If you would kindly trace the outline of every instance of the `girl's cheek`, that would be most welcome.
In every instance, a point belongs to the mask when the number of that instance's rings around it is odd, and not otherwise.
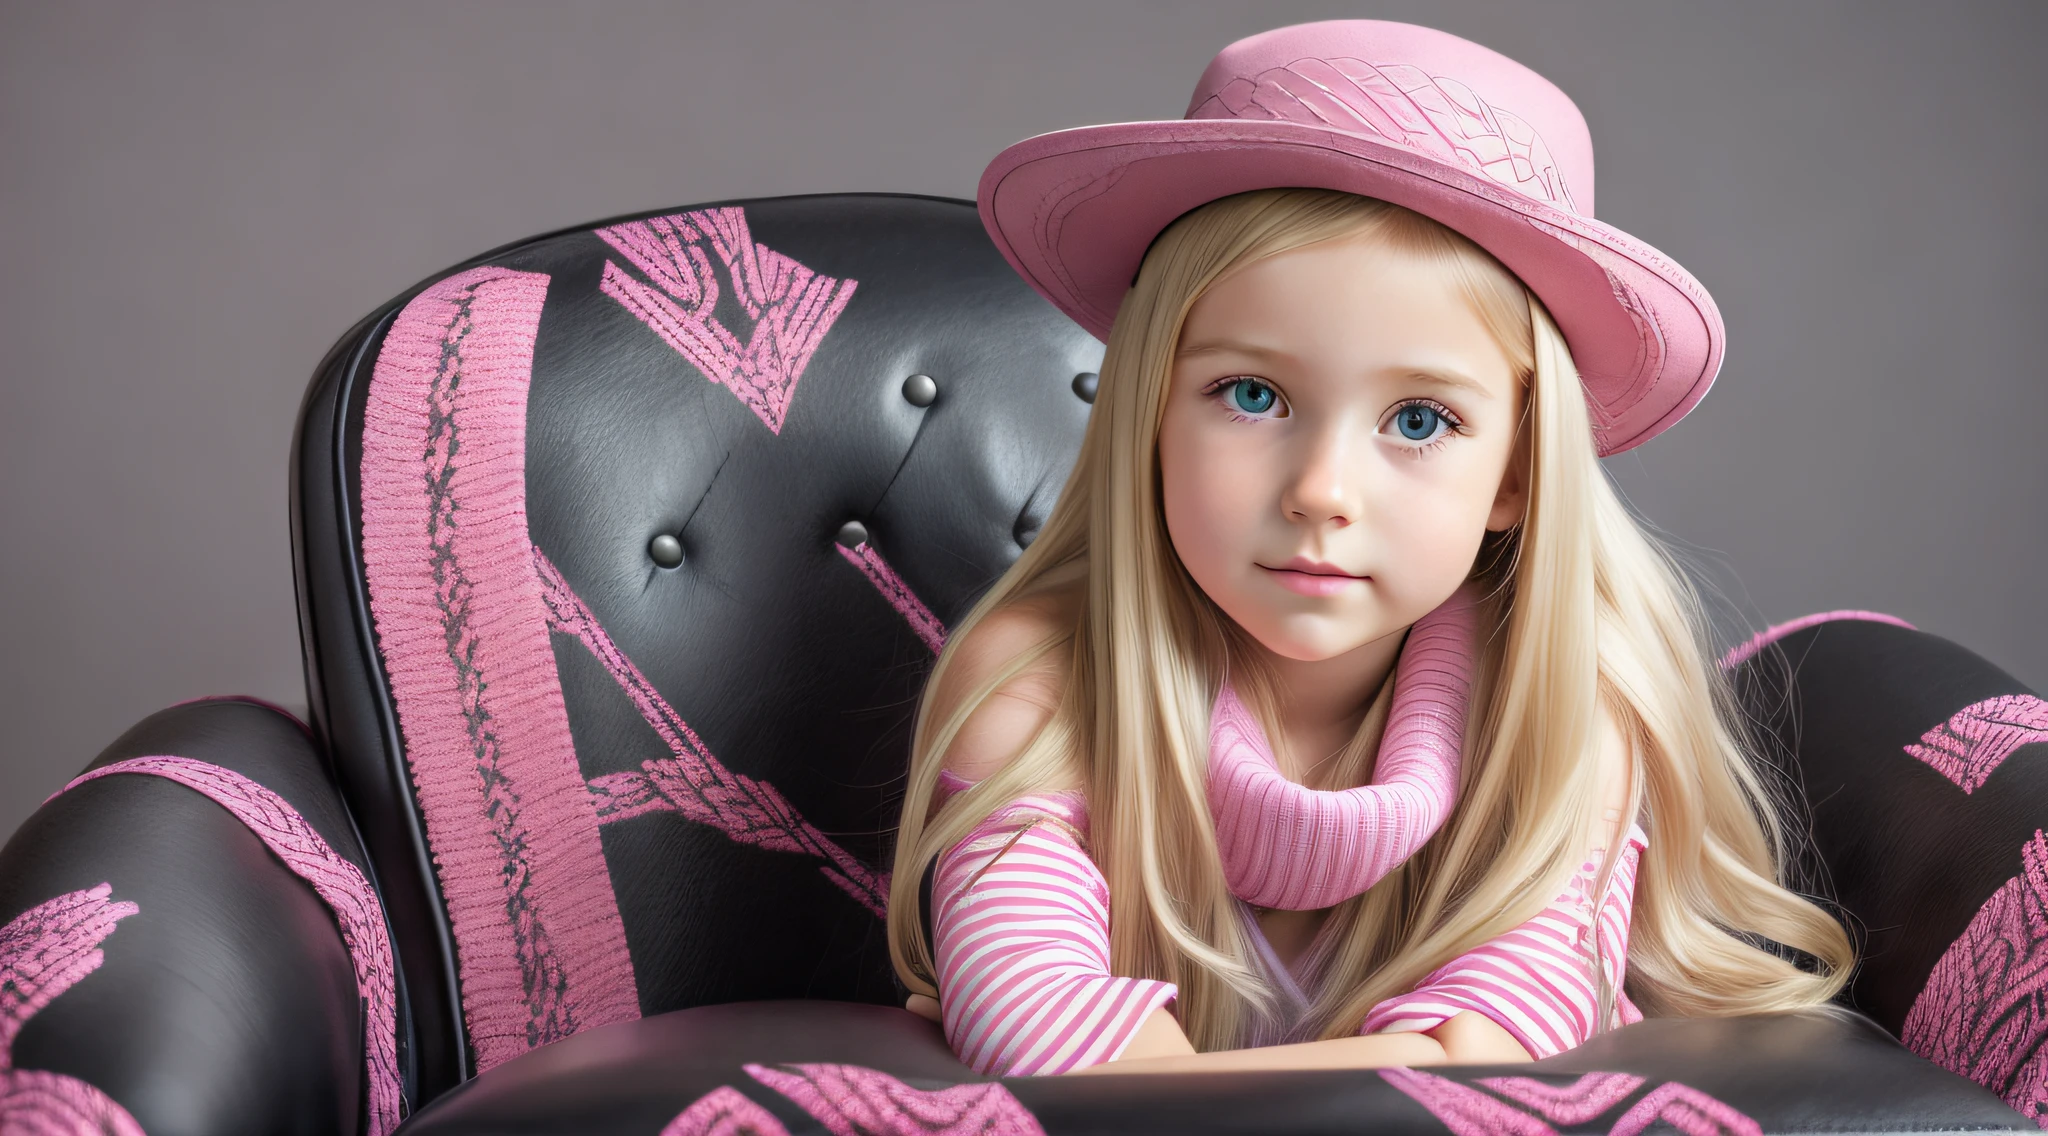
[[[1269,447],[1247,430],[1234,432],[1212,429],[1183,429],[1171,448],[1162,450],[1163,489],[1170,505],[1209,530],[1229,529],[1251,520],[1268,498],[1271,478]]]
[[[1394,563],[1414,579],[1415,584],[1431,591],[1453,589],[1469,570],[1483,540],[1486,521],[1498,487],[1469,476],[1443,476],[1452,471],[1436,470],[1416,477],[1390,477],[1375,513]]]
[[[1183,471],[1169,471],[1164,504],[1169,535],[1179,556],[1200,581],[1207,585],[1223,567],[1250,554],[1257,530],[1258,501],[1248,490],[1247,479],[1229,477],[1212,465]]]
[[[1171,448],[1163,448],[1161,466],[1163,504],[1169,537],[1178,555],[1199,582],[1207,575],[1206,566],[1220,557],[1224,547],[1233,542],[1231,518],[1237,510],[1234,498],[1239,489],[1228,476],[1219,476],[1215,456],[1196,439],[1179,438]]]

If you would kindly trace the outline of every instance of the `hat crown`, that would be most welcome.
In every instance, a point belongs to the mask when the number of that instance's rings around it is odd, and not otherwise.
[[[1240,40],[1224,48],[1208,66],[1190,102],[1186,118],[1289,121],[1370,138],[1407,149],[1431,161],[1459,165],[1527,198],[1583,216],[1593,216],[1593,149],[1584,118],[1570,98],[1535,71],[1492,50],[1442,31],[1389,21],[1338,20],[1285,27]]]

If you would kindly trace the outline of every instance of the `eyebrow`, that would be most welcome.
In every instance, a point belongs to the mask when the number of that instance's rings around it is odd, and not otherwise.
[[[1493,399],[1496,395],[1481,382],[1455,369],[1423,365],[1400,368],[1400,378],[1419,381],[1468,393],[1476,397]],[[1217,339],[1183,344],[1176,352],[1176,358],[1213,354],[1236,354],[1267,360],[1289,358],[1288,353],[1278,349],[1230,339]]]
[[[1495,397],[1494,393],[1479,381],[1455,370],[1432,367],[1415,367],[1407,369],[1403,377],[1465,391],[1475,396],[1490,399]]]
[[[1288,354],[1280,350],[1235,340],[1222,339],[1182,344],[1175,352],[1177,358],[1204,354],[1233,353],[1267,359],[1285,358]]]

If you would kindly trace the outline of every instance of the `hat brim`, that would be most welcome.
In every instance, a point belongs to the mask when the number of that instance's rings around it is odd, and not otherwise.
[[[1103,340],[1152,240],[1178,217],[1202,204],[1240,192],[1275,187],[1326,188],[1383,199],[1439,221],[1478,244],[1519,277],[1544,304],[1565,336],[1586,388],[1599,451],[1605,456],[1638,446],[1682,417],[1710,388],[1723,356],[1725,331],[1713,299],[1691,275],[1660,252],[1613,227],[1537,201],[1475,173],[1374,138],[1286,121],[1222,119],[1124,123],[1071,129],[1028,139],[1002,151],[981,178],[977,200],[983,222],[1008,262],[1043,295],[1092,334]]]

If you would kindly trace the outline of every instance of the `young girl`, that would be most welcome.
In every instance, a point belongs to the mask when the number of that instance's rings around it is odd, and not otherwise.
[[[1746,757],[1688,585],[1617,500],[1596,459],[1642,442],[1683,416],[1710,384],[1722,353],[1719,317],[1703,289],[1661,254],[1592,219],[1592,149],[1575,106],[1541,77],[1478,45],[1407,24],[1343,21],[1281,29],[1231,45],[1208,68],[1185,120],[1069,130],[1012,146],[983,176],[981,212],[1000,248],[1034,287],[1109,343],[1079,461],[1041,535],[963,621],[938,663],[919,717],[888,918],[892,952],[915,1009],[941,1019],[960,1058],[983,1073],[1349,1067],[1537,1059],[1642,1016],[1732,1014],[1822,1005],[1840,989],[1853,959],[1842,928],[1779,881],[1785,851],[1769,792]]]

